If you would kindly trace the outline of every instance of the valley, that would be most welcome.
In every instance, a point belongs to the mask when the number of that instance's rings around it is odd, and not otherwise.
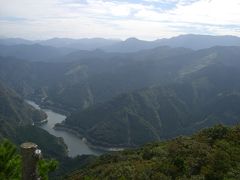
[[[35,108],[41,110],[47,114],[47,122],[39,126],[41,128],[45,130],[54,136],[63,138],[64,141],[67,146],[68,154],[68,156],[73,157],[77,156],[78,155],[90,155],[88,154],[95,155],[99,155],[102,153],[100,152],[92,149],[88,147],[88,146],[84,140],[83,138],[80,138],[73,134],[66,131],[57,130],[54,128],[55,124],[60,123],[66,119],[66,116],[63,115],[52,111],[53,110],[45,109],[41,109],[35,102],[27,100],[26,102]]]
[[[240,0],[64,0],[0,0],[0,180],[240,180]]]
[[[218,123],[233,125],[238,123],[239,112],[238,108],[240,87],[239,80],[239,47],[217,46],[206,49],[196,50],[181,48],[172,48],[164,46],[148,50],[143,50],[136,53],[109,53],[101,51],[78,51],[62,57],[61,62],[31,62],[15,58],[1,58],[0,62],[1,78],[4,83],[26,99],[32,99],[43,107],[66,112],[67,117],[63,124],[57,124],[57,128],[66,128],[83,137],[93,146],[103,149],[135,147],[153,141],[172,138],[181,135],[190,134],[201,128],[211,126]]]
[[[199,143],[199,139],[194,139],[197,131],[220,124],[230,127],[235,126],[234,130],[229,130],[230,134],[238,130],[238,125],[240,121],[240,49],[238,37],[209,37],[209,41],[216,46],[209,47],[204,43],[190,49],[191,43],[184,44],[184,42],[195,42],[197,37],[200,43],[209,36],[181,36],[164,41],[145,42],[132,38],[125,41],[102,41],[104,46],[97,45],[100,49],[80,49],[57,45],[59,41],[71,41],[58,39],[53,41],[25,44],[2,44],[2,51],[0,51],[0,96],[1,100],[0,115],[0,139],[9,139],[18,146],[24,141],[33,141],[41,147],[46,157],[57,159],[60,163],[60,168],[51,176],[60,177],[97,161],[104,164],[111,169],[113,167],[100,158],[107,156],[107,160],[114,161],[107,154],[117,154],[116,158],[122,158],[121,152],[131,154],[139,160],[147,158],[134,153],[135,149],[143,147],[147,152],[146,156],[152,153],[158,157],[160,151],[166,154],[168,150],[164,149],[166,144],[173,139],[184,136],[193,136],[194,145]],[[149,142],[154,151],[154,142],[158,142],[156,153],[144,148]],[[71,178],[86,177],[82,171],[77,171],[76,176],[71,174]],[[95,177],[95,169],[91,172],[86,169],[87,175]],[[167,172],[162,169],[163,177],[168,176]],[[226,47],[221,43],[223,39],[226,43]],[[201,145],[211,148],[211,144]],[[189,143],[184,138],[183,143]],[[111,47],[107,49],[109,42]],[[141,149],[136,151],[143,153]],[[173,41],[176,46],[172,46]]]

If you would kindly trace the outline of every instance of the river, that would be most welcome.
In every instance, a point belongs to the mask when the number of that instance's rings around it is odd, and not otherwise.
[[[76,136],[75,135],[68,132],[63,131],[55,130],[53,128],[56,123],[59,123],[66,119],[66,116],[52,111],[52,110],[47,109],[43,109],[38,105],[34,102],[29,100],[26,100],[27,103],[31,105],[35,108],[37,109],[41,109],[43,111],[47,114],[48,118],[47,117],[48,122],[40,126],[43,129],[47,131],[51,134],[57,137],[61,137],[63,138],[65,143],[68,147],[68,156],[73,157],[77,156],[78,155],[89,154],[98,155],[101,153],[88,147],[86,143]]]

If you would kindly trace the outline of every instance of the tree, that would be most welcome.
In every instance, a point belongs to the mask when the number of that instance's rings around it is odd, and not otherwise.
[[[21,162],[21,158],[19,154],[17,154],[17,150],[15,146],[8,140],[3,140],[0,144],[0,179],[13,179],[13,180],[22,178],[21,177],[21,166],[20,168]]]
[[[21,165],[22,165],[21,161],[21,157],[18,152],[16,146],[10,142],[11,141],[5,139],[0,142],[0,179],[13,180],[17,180],[21,179]],[[38,166],[38,172],[42,180],[48,180],[48,174],[56,169],[59,163],[55,160],[49,160],[43,159],[39,161]]]

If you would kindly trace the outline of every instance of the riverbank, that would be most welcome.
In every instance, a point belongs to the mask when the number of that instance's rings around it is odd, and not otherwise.
[[[70,112],[66,111],[61,108],[59,108],[54,106],[42,104],[40,104],[40,107],[43,109],[49,109],[55,112],[63,115],[68,116],[70,115]]]
[[[66,119],[64,118],[63,120],[59,122],[59,121],[54,124],[53,123],[52,129],[55,130],[69,133],[73,135],[77,138],[78,138],[84,143],[91,149],[98,151],[104,152],[108,152],[121,151],[127,148],[133,148],[128,146],[124,147],[120,145],[121,146],[114,147],[109,144],[98,142],[95,140],[85,136],[83,136],[84,132],[80,132],[80,131],[78,128],[77,130],[70,127],[66,126],[61,122]],[[55,107],[51,105],[52,106],[39,102],[41,101],[35,101],[40,104],[36,104],[33,99],[32,97],[28,102],[29,103],[35,107],[35,108],[40,109],[48,113],[50,113],[45,110],[51,110],[52,112],[60,114],[66,116],[67,113],[68,115],[68,112],[61,109]],[[48,124],[48,120],[46,119],[40,122],[34,124],[42,128],[43,128],[52,134],[55,135],[53,131],[48,127],[49,128],[42,127]],[[98,144],[100,144],[105,144],[102,146]]]
[[[66,118],[66,116],[62,114],[55,112],[50,109],[46,109],[46,107],[43,108],[43,109],[37,104],[34,101],[28,100],[25,101],[37,109],[40,109],[46,113],[48,117],[47,120],[49,121],[44,120],[41,124],[35,124],[42,129],[46,130],[49,133],[57,137],[61,137],[65,140],[64,141],[68,148],[68,156],[70,157],[74,157],[78,155],[99,155],[103,153],[101,150],[101,152],[94,149],[88,146],[88,145],[84,140],[84,139],[78,136],[77,136],[70,132],[64,131],[58,131],[54,129],[54,126],[55,124],[63,122]]]
[[[47,123],[48,121],[49,120],[45,119],[41,121],[34,122],[34,125],[40,126]]]
[[[30,101],[34,102],[42,109],[48,109],[60,114],[67,116],[71,115],[70,114],[70,110],[65,110],[68,108],[63,107],[52,102],[50,104],[47,100],[46,102],[47,97],[43,98],[31,96],[27,97],[26,98]],[[72,111],[76,109],[71,109]]]
[[[117,146],[119,147],[109,145],[109,147],[98,145],[95,144],[97,143],[92,143],[90,139],[82,134],[78,131],[73,129],[68,126],[65,125],[61,123],[59,123],[54,126],[54,128],[55,130],[64,131],[71,133],[76,136],[80,138],[91,148],[97,150],[108,152],[122,151],[122,150],[130,148],[135,148],[135,146],[133,147],[134,146],[129,147],[131,146]]]

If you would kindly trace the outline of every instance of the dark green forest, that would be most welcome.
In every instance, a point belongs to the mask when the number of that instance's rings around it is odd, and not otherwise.
[[[229,127],[218,125],[211,128],[201,130],[201,131],[189,137],[185,136],[182,136],[172,140],[151,143],[147,144],[140,148],[102,155],[87,167],[73,173],[68,176],[68,179],[134,179],[179,180],[191,179],[192,180],[236,180],[240,178],[240,145],[239,141],[240,137],[240,126]]]
[[[119,152],[105,154],[98,157],[93,157],[85,161],[85,165],[81,166],[81,170],[78,170],[65,176],[66,179],[154,179],[173,180],[177,179],[212,180],[222,180],[226,179],[231,180],[235,180],[240,178],[240,146],[239,142],[240,134],[240,126],[229,127],[220,125],[217,125],[211,128],[204,129],[189,137],[183,136],[170,140],[166,141],[149,143],[139,148],[126,150]],[[0,170],[1,168],[0,177],[2,179],[20,179],[21,175],[21,157],[15,146],[10,142],[6,140],[0,142]],[[51,160],[43,160],[39,162],[38,169],[40,176],[44,179],[48,179],[48,173],[55,170],[57,166],[57,161]],[[82,157],[82,163],[84,160]]]

